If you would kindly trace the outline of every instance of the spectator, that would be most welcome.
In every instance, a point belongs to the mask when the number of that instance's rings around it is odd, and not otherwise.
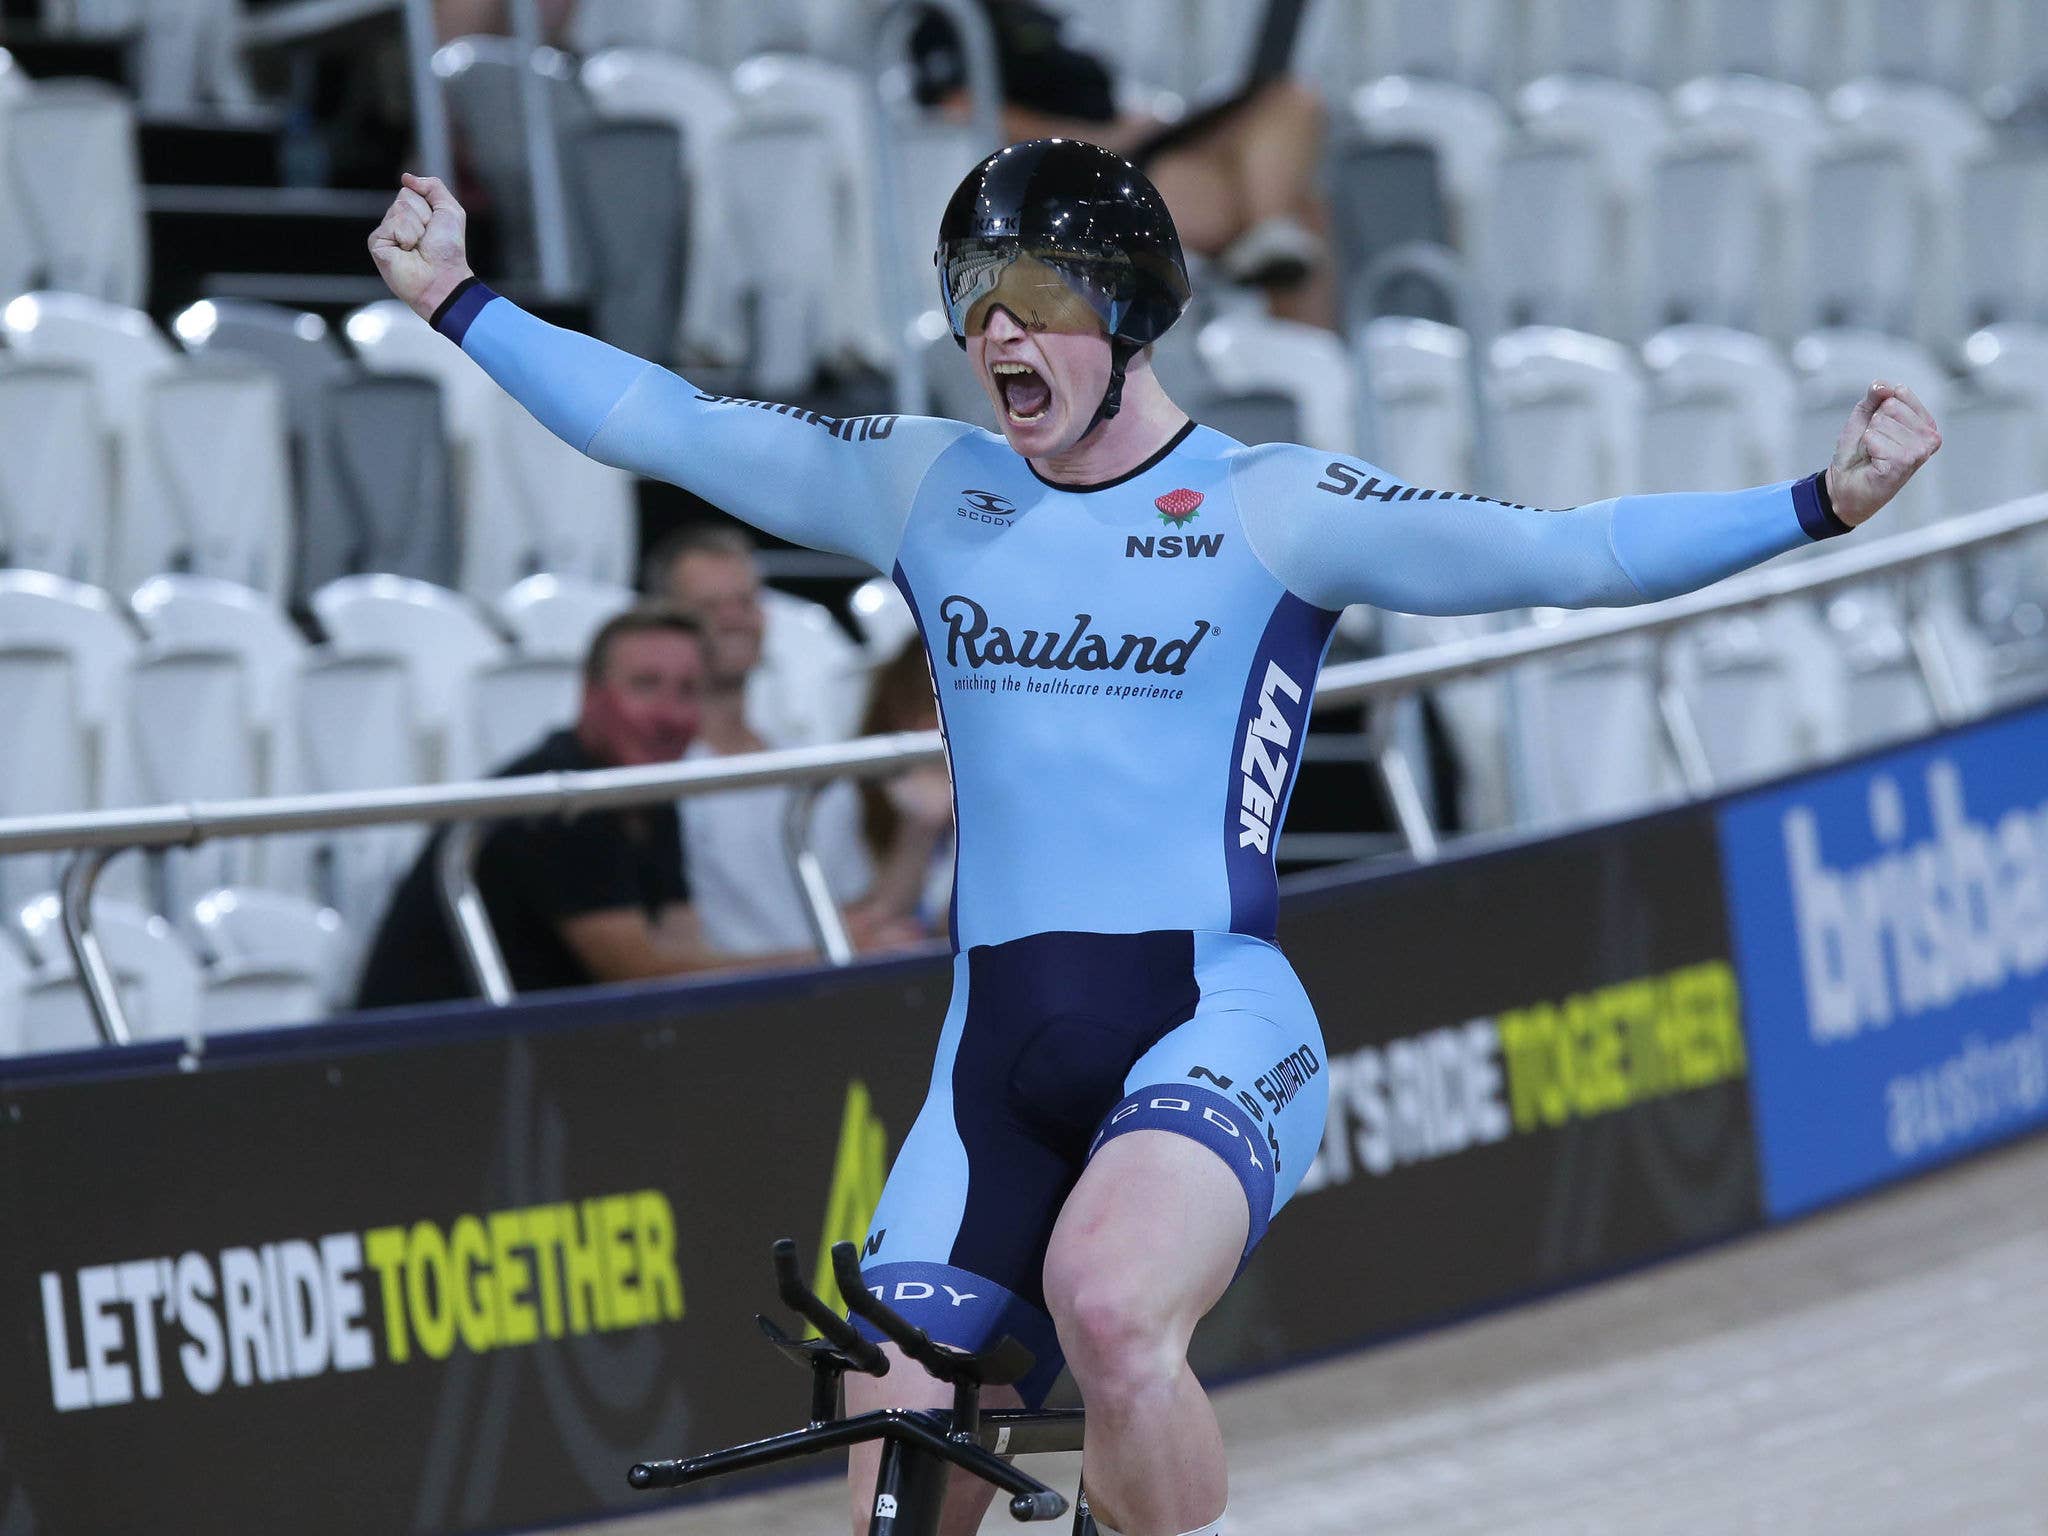
[[[1064,41],[1062,17],[1037,0],[982,0],[994,33],[1003,98],[1002,134],[1006,143],[1051,137],[1087,140],[1119,153],[1147,174],[1165,200],[1184,249],[1211,258],[1228,280],[1266,288],[1273,314],[1333,329],[1336,323],[1335,283],[1326,240],[1328,213],[1316,185],[1324,130],[1320,96],[1299,82],[1276,79],[1238,92],[1172,123],[1146,112],[1118,111],[1115,80],[1103,60]],[[913,34],[911,47],[918,99],[960,116],[968,109],[965,55],[952,25],[937,12],[928,12]]]
[[[683,866],[675,807],[660,803],[628,809],[502,821],[484,837],[475,877],[515,988],[522,992],[684,973],[720,963],[699,931]],[[705,646],[699,626],[679,614],[651,607],[632,609],[603,625],[587,652],[579,716],[573,729],[556,732],[499,771],[500,776],[660,763],[680,758],[698,729]],[[355,1001],[363,1008],[458,998],[475,994],[439,902],[434,864],[445,833],[436,835],[396,890],[370,950]]]
[[[863,655],[822,606],[764,588],[752,538],[735,524],[700,521],[673,531],[657,542],[643,566],[643,585],[649,597],[700,617],[716,672],[745,677],[744,723],[774,746],[795,746],[845,740],[854,734],[866,683]]]
[[[944,932],[950,900],[953,863],[951,781],[944,765],[917,767],[890,780],[863,780],[859,785],[862,839],[876,870],[869,899],[891,910],[913,914],[923,930]],[[860,734],[931,731],[941,726],[937,703],[921,640],[914,635],[874,675]]]
[[[807,905],[788,861],[785,830],[796,790],[777,785],[686,799],[681,806],[682,832],[707,942],[722,955],[753,957],[814,945]],[[667,564],[655,567],[668,600],[702,624],[707,643],[701,728],[687,758],[737,755],[797,744],[756,726],[754,709],[767,625],[750,543],[738,530],[709,525],[686,531],[660,551]],[[809,838],[857,948],[887,948],[923,939],[926,931],[914,921],[930,856],[950,818],[950,800],[920,818],[905,817],[898,836],[902,852],[872,860],[859,830],[860,804],[851,784],[828,784],[813,804]],[[877,885],[878,871],[894,877]]]

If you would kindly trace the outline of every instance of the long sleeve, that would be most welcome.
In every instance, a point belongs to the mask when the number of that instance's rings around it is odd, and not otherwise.
[[[1795,547],[1848,530],[1834,516],[1818,476],[1736,492],[1627,496],[1553,512],[1407,485],[1370,466],[1288,444],[1246,451],[1236,459],[1234,483],[1247,536],[1266,566],[1296,594],[1326,610],[1361,602],[1402,612],[1436,615],[1481,613],[1531,606],[1577,607],[1633,605],[1696,589]]]
[[[918,485],[945,450],[975,429],[953,421],[884,415],[837,418],[798,408],[707,394],[668,370],[586,336],[548,324],[473,279],[441,305],[432,322],[558,438],[607,464],[679,485],[770,534],[810,547],[845,554],[888,572]]]

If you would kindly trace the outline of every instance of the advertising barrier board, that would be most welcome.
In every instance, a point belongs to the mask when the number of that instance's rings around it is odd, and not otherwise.
[[[891,1157],[923,1097],[950,974],[936,957],[749,983],[644,987],[224,1039],[188,1071],[168,1046],[72,1060],[66,1073],[0,1067],[0,1336],[16,1369],[0,1375],[0,1532],[462,1532],[536,1525],[649,1504],[622,1483],[631,1460],[711,1448],[794,1425],[806,1387],[753,1331],[751,1313],[774,1309],[766,1253],[774,1237],[796,1235],[813,1266],[830,1239],[862,1237]],[[1285,1097],[1327,1074],[1332,1110],[1320,1156],[1226,1302],[1196,1336],[1198,1370],[1239,1373],[1370,1339],[1747,1230],[1760,1220],[1742,993],[1728,938],[1712,809],[1691,808],[1421,869],[1324,881],[1283,904],[1281,938],[1320,1012],[1324,1040],[1231,1091]]]
[[[1752,1075],[1768,1214],[1791,1216],[2048,1122],[2048,705],[2039,704],[1733,799],[1720,806],[1718,822],[1740,978],[1752,1021]]]
[[[807,1396],[806,1382],[763,1343],[750,1317],[773,1306],[770,1243],[794,1235],[813,1264],[827,1238],[861,1238],[888,1162],[922,1095],[949,968],[930,959],[837,977],[735,987],[638,989],[509,1010],[440,1009],[374,1027],[347,1024],[217,1042],[199,1070],[179,1071],[175,1050],[139,1046],[119,1074],[0,1080],[0,1532],[25,1533],[440,1532],[501,1529],[653,1505],[624,1484],[628,1464],[790,1428]]]
[[[1197,1367],[1233,1371],[1383,1335],[1748,1229],[1759,1223],[1740,996],[1730,964],[1710,817],[1686,810],[1297,897],[1283,906],[1280,939],[1319,1010],[1331,1076],[1329,1120],[1319,1158],[1238,1283],[1197,1338]]]

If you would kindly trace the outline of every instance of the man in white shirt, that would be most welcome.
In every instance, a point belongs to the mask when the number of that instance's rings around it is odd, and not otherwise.
[[[866,695],[865,670],[842,659],[826,641],[810,686],[790,687],[787,675],[763,687],[763,653],[770,625],[751,541],[738,528],[706,523],[683,529],[658,545],[647,563],[650,591],[700,622],[706,637],[706,674],[699,731],[685,758],[735,755],[849,736]],[[730,955],[773,955],[814,945],[812,927],[786,851],[785,827],[796,789],[773,786],[684,799],[681,805],[683,838],[705,940]],[[859,799],[851,781],[827,785],[812,808],[811,841],[856,947],[873,950],[915,943],[928,937],[913,917],[934,849],[950,827],[950,805],[914,801],[879,869],[861,837]],[[848,719],[847,730],[828,732],[824,708],[800,707],[806,695]],[[848,658],[859,654],[834,628]]]

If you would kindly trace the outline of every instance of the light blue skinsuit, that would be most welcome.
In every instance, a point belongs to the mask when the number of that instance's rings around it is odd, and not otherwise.
[[[1404,485],[1371,466],[1291,444],[1251,448],[1194,424],[1130,474],[1086,488],[1047,482],[999,436],[955,421],[889,416],[842,418],[705,394],[671,372],[535,318],[474,282],[444,303],[434,322],[556,435],[604,462],[678,484],[769,533],[889,572],[917,615],[936,683],[953,779],[958,845],[953,916],[955,983],[926,1105],[903,1145],[866,1245],[870,1286],[941,1340],[974,1349],[1010,1331],[1039,1356],[1025,1399],[1039,1401],[1061,1365],[1039,1275],[1053,1220],[1095,1145],[1133,1128],[1178,1131],[1211,1146],[1240,1178],[1251,1210],[1246,1255],[1297,1186],[1319,1143],[1326,1097],[1321,1038],[1308,1000],[1275,946],[1275,849],[1319,664],[1339,611],[1355,602],[1426,615],[1636,603],[1684,592],[1843,528],[1816,477],[1736,493],[1628,497],[1552,512]]]

